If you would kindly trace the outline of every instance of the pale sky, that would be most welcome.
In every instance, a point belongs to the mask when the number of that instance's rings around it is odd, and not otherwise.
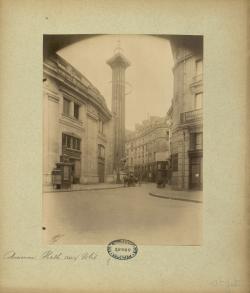
[[[140,123],[149,116],[165,116],[169,108],[173,94],[173,75],[172,71],[173,65],[173,59],[169,41],[165,39],[148,35],[103,35],[89,38],[69,46],[57,52],[62,57],[82,73],[101,93],[105,97],[108,108],[111,109],[112,89],[112,73],[111,69],[105,62],[114,55],[114,50],[118,45],[119,39],[123,55],[130,61],[131,65],[126,71],[127,92],[126,99],[126,129],[134,130],[135,123]]]

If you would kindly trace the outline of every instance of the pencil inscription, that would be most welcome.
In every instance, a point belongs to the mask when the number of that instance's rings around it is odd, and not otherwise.
[[[40,255],[36,256],[37,255],[20,254],[13,250],[10,250],[3,254],[3,258],[7,260],[37,260],[64,261],[73,261],[73,262],[77,261],[92,260],[96,260],[98,256],[96,252],[85,252],[75,253],[69,254],[71,253],[65,253],[61,251],[48,250],[41,253]]]

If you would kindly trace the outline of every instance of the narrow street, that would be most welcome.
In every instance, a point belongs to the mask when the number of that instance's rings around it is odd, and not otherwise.
[[[149,193],[153,188],[154,184],[142,184],[142,186],[130,187],[114,189],[45,193],[43,198],[44,212],[44,240],[48,243],[53,244],[106,244],[113,240],[122,238],[131,240],[137,244],[146,245],[197,245],[201,244],[202,226],[202,204],[198,203],[165,199],[150,196]]]

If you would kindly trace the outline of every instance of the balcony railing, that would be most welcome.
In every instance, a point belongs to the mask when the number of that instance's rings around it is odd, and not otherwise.
[[[203,119],[202,118],[202,109],[198,109],[196,110],[185,112],[180,114],[180,117],[181,123],[185,123],[192,122],[199,120]]]

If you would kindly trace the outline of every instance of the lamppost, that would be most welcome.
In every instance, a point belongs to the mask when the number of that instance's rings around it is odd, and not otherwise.
[[[120,168],[121,160],[119,160],[119,155],[117,151],[116,156],[116,165],[117,169],[115,170],[117,170],[116,179],[116,183],[119,184],[121,183],[120,174]]]
[[[182,172],[182,189],[184,189],[185,185],[185,130],[183,130],[183,157]]]
[[[124,158],[121,158],[118,164],[117,169],[117,177],[116,182],[117,184],[121,184],[120,172],[121,168],[123,171],[126,161],[126,157],[122,157]]]

